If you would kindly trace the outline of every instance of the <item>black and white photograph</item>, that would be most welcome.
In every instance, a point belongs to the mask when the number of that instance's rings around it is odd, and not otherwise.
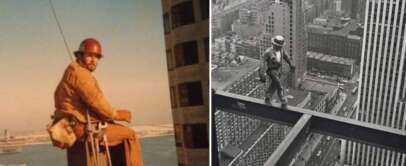
[[[304,166],[336,166],[405,165],[406,142],[405,138],[406,118],[406,44],[404,38],[406,34],[406,20],[405,1],[397,0],[216,0],[211,7],[211,55],[212,121],[211,140],[212,164],[224,166],[271,166],[275,165]]]

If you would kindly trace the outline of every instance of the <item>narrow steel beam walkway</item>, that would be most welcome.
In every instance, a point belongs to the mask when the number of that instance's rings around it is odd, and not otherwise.
[[[257,99],[225,92],[216,92],[212,94],[212,112],[219,110],[240,115],[244,115],[270,122],[291,126],[294,126],[288,135],[273,154],[268,160],[265,165],[285,165],[292,160],[297,150],[304,142],[304,138],[311,132],[315,132],[340,138],[354,141],[398,152],[406,153],[406,135],[405,131],[364,122],[328,114],[295,107],[288,106],[287,110],[284,110],[279,107],[274,107],[281,105],[276,103],[272,103],[273,106],[266,105],[262,100]],[[213,165],[218,163],[217,141],[214,136],[212,152]],[[217,126],[213,125],[213,133],[215,136],[216,127]]]

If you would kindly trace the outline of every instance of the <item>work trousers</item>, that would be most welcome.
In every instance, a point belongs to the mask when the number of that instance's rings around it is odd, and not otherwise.
[[[108,127],[104,129],[104,134],[106,134],[107,140],[111,155],[111,158],[113,166],[143,166],[143,163],[140,143],[135,131],[130,128],[123,126],[119,124],[112,123],[108,123]],[[68,166],[92,166],[94,165],[90,162],[92,157],[91,149],[83,142],[89,143],[89,140],[83,139],[85,138],[89,139],[89,137],[86,137],[85,128],[85,124],[79,123],[75,127],[75,132],[80,138],[74,146],[68,149]],[[104,150],[105,143],[101,142],[100,148]],[[88,160],[87,162],[83,162],[80,160]]]
[[[109,123],[106,129],[105,134],[106,134],[109,146],[116,146],[122,143],[123,143],[125,154],[126,162],[126,166],[143,166],[142,155],[141,150],[141,146],[134,130],[124,126],[117,124]],[[114,156],[111,157],[114,159]]]
[[[269,77],[267,81],[266,88],[265,98],[265,102],[270,105],[270,101],[276,90],[278,95],[278,96],[282,104],[287,104],[287,99],[285,95],[283,87],[281,81],[281,71],[278,69],[274,69],[276,70],[269,70],[268,69],[267,74]]]

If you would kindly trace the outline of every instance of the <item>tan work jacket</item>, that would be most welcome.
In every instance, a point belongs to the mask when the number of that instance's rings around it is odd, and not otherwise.
[[[74,117],[80,122],[85,123],[87,122],[86,115],[86,110],[89,109],[90,119],[93,120],[97,119],[100,120],[111,121],[116,119],[117,114],[115,110],[109,103],[106,99],[97,82],[97,81],[90,71],[83,67],[77,62],[72,62],[67,68],[59,84],[56,89],[54,94],[55,108],[56,109],[54,113],[56,119],[70,115]]]

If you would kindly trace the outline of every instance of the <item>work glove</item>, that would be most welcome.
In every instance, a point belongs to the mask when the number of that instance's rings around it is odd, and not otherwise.
[[[116,120],[121,121],[125,121],[129,123],[131,123],[131,112],[125,109],[121,109],[117,110],[117,116]]]
[[[257,78],[260,82],[265,83],[266,82],[266,78],[265,78],[264,74],[259,74],[259,78]]]
[[[267,80],[263,77],[259,77],[259,81],[262,83],[265,83],[266,81]]]

